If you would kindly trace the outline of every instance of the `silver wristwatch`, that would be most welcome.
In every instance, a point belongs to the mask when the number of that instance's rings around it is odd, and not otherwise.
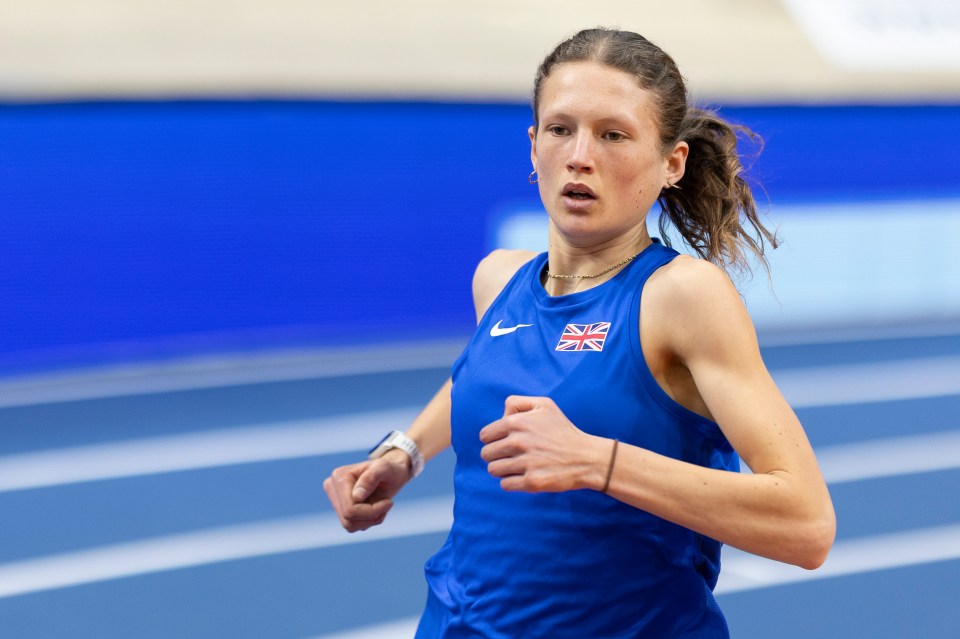
[[[384,455],[388,450],[395,449],[401,449],[409,455],[411,462],[411,476],[416,478],[422,471],[425,464],[424,458],[415,442],[403,433],[395,430],[387,434],[369,453],[369,459],[376,459]]]

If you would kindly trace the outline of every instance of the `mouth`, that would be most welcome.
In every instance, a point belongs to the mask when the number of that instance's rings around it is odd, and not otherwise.
[[[568,184],[563,187],[562,194],[564,197],[568,197],[575,200],[583,201],[596,199],[596,196],[592,190],[585,185],[579,184]]]

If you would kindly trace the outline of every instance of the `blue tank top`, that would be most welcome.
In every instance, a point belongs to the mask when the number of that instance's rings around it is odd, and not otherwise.
[[[647,367],[639,342],[640,295],[647,277],[678,254],[656,241],[611,280],[589,290],[551,298],[540,283],[547,257],[544,253],[521,267],[480,320],[477,331],[453,367],[452,412],[452,444],[456,454],[454,523],[446,543],[425,566],[433,608],[443,610],[440,620],[433,619],[430,637],[528,639],[632,639],[640,637],[728,638],[727,626],[712,594],[719,571],[720,543],[592,490],[530,494],[503,491],[480,456],[479,430],[502,416],[506,397],[513,394],[550,397],[576,426],[587,433],[614,439],[694,464],[733,471],[739,470],[738,458],[716,424],[680,406],[662,390]]]

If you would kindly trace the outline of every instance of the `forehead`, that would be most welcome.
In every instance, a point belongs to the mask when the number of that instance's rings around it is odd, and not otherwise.
[[[655,121],[654,99],[650,91],[641,88],[634,76],[618,69],[591,61],[558,64],[545,79],[541,87],[539,110],[540,117],[557,115],[635,118],[648,123]]]

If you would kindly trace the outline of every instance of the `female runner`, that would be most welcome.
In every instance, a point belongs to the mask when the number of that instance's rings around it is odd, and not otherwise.
[[[495,251],[479,263],[472,285],[479,327],[442,388],[405,433],[393,432],[364,462],[336,469],[323,485],[345,529],[356,532],[381,523],[392,505],[392,497],[434,456],[452,443],[456,455],[454,524],[445,544],[426,566],[428,597],[417,638],[729,638],[727,625],[712,593],[719,573],[721,544],[811,569],[823,563],[835,536],[835,519],[830,498],[803,428],[764,367],[750,318],[726,271],[742,269],[777,241],[761,224],[736,151],[736,129],[714,114],[688,106],[683,80],[671,57],[633,32],[591,29],[567,39],[545,58],[536,75],[530,136],[534,180],[549,218],[549,250],[540,255],[522,251]],[[648,235],[646,215],[658,199],[665,214],[701,259],[680,255]],[[739,473],[739,457],[753,473]]]

